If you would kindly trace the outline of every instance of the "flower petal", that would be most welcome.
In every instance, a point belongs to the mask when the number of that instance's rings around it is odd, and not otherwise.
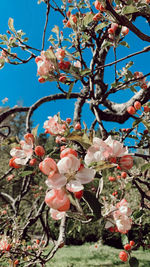
[[[95,170],[88,168],[81,168],[81,170],[77,172],[77,175],[76,173],[75,177],[81,184],[86,184],[91,182],[94,178],[95,174]]]
[[[76,180],[74,180],[70,181],[68,184],[67,182],[66,188],[68,191],[73,192],[78,192],[84,189],[84,188],[80,182]]]

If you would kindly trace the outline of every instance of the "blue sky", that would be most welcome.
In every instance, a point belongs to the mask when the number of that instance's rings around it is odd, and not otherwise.
[[[4,68],[0,70],[0,78],[1,84],[0,97],[0,106],[8,106],[12,107],[20,102],[25,106],[30,106],[40,98],[58,92],[55,83],[48,83],[41,84],[38,82],[37,71],[37,67],[33,59],[29,63],[17,66],[6,64]],[[42,41],[42,37],[45,21],[46,5],[43,3],[39,5],[37,4],[37,0],[17,0],[13,1],[7,0],[1,0],[0,3],[1,14],[0,21],[0,33],[4,34],[8,28],[8,21],[9,17],[14,18],[14,25],[16,30],[22,29],[26,34],[29,39],[28,44],[41,50]],[[47,119],[47,116],[52,116],[60,111],[62,119],[72,116],[74,108],[74,101],[70,100],[64,101],[60,100],[56,102],[47,103],[43,105],[33,115],[34,125],[40,124],[40,128],[42,129],[43,122]],[[148,43],[140,41],[131,31],[125,40],[129,43],[131,49],[120,47],[117,53],[119,58],[131,53],[135,52],[149,45]],[[141,71],[145,74],[148,73],[149,65],[148,55],[147,53],[131,58],[135,63],[131,71]],[[63,25],[60,18],[53,13],[50,16],[46,34],[46,41],[51,34],[51,30],[54,25],[59,25],[62,31],[63,29]],[[136,25],[143,31],[148,34],[150,33],[149,26],[144,19],[137,19]],[[83,110],[83,115],[85,123],[89,126],[93,119],[92,114],[87,112],[88,108],[88,103]],[[113,82],[114,68],[108,67],[105,76],[106,83]],[[116,101],[121,104],[122,98],[122,94],[118,94],[117,101],[116,96],[112,96],[111,99]],[[127,91],[123,98],[123,102],[129,99],[131,95],[129,91]],[[106,121],[105,125],[110,129],[117,125]],[[112,52],[110,52],[107,59],[107,62],[111,62],[114,58]],[[1,100],[6,97],[10,100],[4,105],[2,104]],[[118,126],[121,127],[129,127],[131,121],[127,121],[125,126]],[[129,61],[124,61],[123,64],[118,64],[119,69]],[[45,49],[50,45],[46,42]]]

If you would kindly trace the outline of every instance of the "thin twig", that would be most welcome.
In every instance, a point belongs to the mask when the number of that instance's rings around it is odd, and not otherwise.
[[[149,47],[145,47],[143,50],[136,52],[135,52],[120,59],[114,61],[110,63],[100,66],[98,66],[95,70],[101,69],[107,67],[111,66],[117,63],[127,59],[134,56],[147,52],[149,52],[150,50],[150,46],[147,46]]]
[[[50,5],[49,0],[47,2],[46,16],[46,19],[43,33],[42,42],[42,50],[44,50],[45,41],[46,27],[47,29],[48,20],[50,9]]]

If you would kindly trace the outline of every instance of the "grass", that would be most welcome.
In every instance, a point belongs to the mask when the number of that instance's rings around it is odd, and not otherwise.
[[[104,266],[111,267],[115,267],[113,266],[120,267],[129,267],[129,263],[125,263],[120,261],[118,257],[118,255],[121,250],[106,246],[105,246],[98,244],[98,246],[96,249],[95,244],[85,244],[81,246],[64,246],[63,248],[59,249],[52,260],[48,263],[47,263],[46,267],[54,267],[52,266],[59,267],[106,267]],[[149,251],[145,251],[139,250],[134,252],[133,251],[132,256],[136,257],[139,261],[139,267],[150,267],[150,255]]]
[[[81,246],[65,246],[57,251],[53,258],[47,263],[45,267],[116,267],[129,267],[129,263],[127,261],[126,263],[122,262],[121,261],[118,257],[119,253],[122,250],[106,246],[105,246],[98,243],[91,244],[87,243]],[[143,250],[133,251],[132,256],[136,257],[139,261],[139,266],[137,267],[150,267],[150,253],[148,250],[144,251]],[[8,261],[7,263],[1,259],[0,260],[0,267],[8,267]],[[23,266],[22,263],[21,266]],[[39,267],[39,265],[36,266]]]

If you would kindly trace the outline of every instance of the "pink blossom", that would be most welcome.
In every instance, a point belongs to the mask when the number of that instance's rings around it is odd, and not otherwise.
[[[65,215],[66,213],[62,211],[62,212],[59,211],[51,208],[50,211],[51,216],[54,220],[58,220],[62,219]]]
[[[64,59],[65,55],[65,50],[64,50],[60,48],[59,47],[56,51],[55,55],[57,59],[62,61]]]
[[[131,218],[127,217],[129,216],[124,215],[120,215],[118,219],[116,220],[115,221],[117,227],[119,232],[123,234],[125,234],[130,230],[132,225],[132,221]]]
[[[127,201],[125,200],[127,199],[122,199],[116,206],[117,210],[113,212],[113,216],[115,221],[115,223],[118,229],[118,231],[125,234],[126,233],[131,229],[132,222],[131,218],[128,217],[130,216],[132,212]]]
[[[6,251],[4,250],[9,251],[11,247],[11,246],[8,242],[8,241],[4,235],[0,241],[0,251]]]
[[[117,229],[119,232],[124,234],[128,232],[131,228],[132,224],[132,221],[130,217],[128,216],[130,216],[132,212],[130,208],[129,209],[129,204],[126,199],[122,199],[121,201],[116,204],[116,207],[114,206],[111,207],[111,209],[107,215],[107,217],[110,212],[110,217],[108,221],[106,223],[105,228],[107,228],[107,229],[115,226],[116,224]]]
[[[67,211],[70,207],[70,201],[67,194],[65,190],[63,189],[55,190],[57,189],[54,189],[50,190],[50,191],[46,193],[45,200],[46,204],[51,208],[59,211]]]
[[[13,157],[15,157],[15,160],[14,160],[16,164],[22,165],[26,165],[26,164],[31,157],[32,157],[33,151],[33,139],[29,137],[30,138],[26,138],[26,141],[22,140],[20,142],[20,147],[12,148],[10,152],[10,155]]]
[[[52,63],[50,59],[48,59],[45,55],[45,51],[42,51],[41,54],[41,56],[36,57],[35,61],[37,64],[37,69],[38,67],[37,74],[40,76],[46,76],[50,74],[52,72],[54,72],[55,68],[53,63]]]
[[[57,166],[55,161],[51,158],[45,158],[41,163],[40,161],[39,167],[42,172],[50,178],[51,177],[57,172]]]
[[[75,63],[74,61],[74,66],[78,68],[81,68],[81,62],[80,61],[76,61]]]
[[[119,203],[117,203],[116,207],[117,207],[120,213],[124,215],[130,216],[132,212],[130,208],[129,209],[129,204],[126,199],[122,199]]]
[[[51,188],[55,188],[58,189],[64,186],[66,186],[67,190],[71,191],[72,192],[77,192],[83,189],[84,188],[83,185],[84,184],[90,183],[93,179],[95,175],[95,171],[91,169],[82,167],[81,169],[80,166],[81,164],[79,159],[73,155],[71,154],[67,155],[69,156],[64,157],[57,163],[58,173],[55,173],[51,178],[50,176],[48,180],[47,178],[46,184]]]
[[[52,135],[59,135],[64,133],[65,131],[66,126],[65,123],[59,123],[59,120],[57,115],[54,115],[54,117],[48,117],[49,120],[46,120],[44,123],[43,129],[44,128],[46,133],[48,133]]]
[[[113,140],[110,135],[104,142],[102,139],[98,138],[97,137],[93,138],[93,145],[89,148],[85,157],[85,162],[88,166],[91,162],[98,162],[104,160],[108,160],[108,159],[121,157],[129,153],[127,147],[124,147],[123,144],[116,140]]]

